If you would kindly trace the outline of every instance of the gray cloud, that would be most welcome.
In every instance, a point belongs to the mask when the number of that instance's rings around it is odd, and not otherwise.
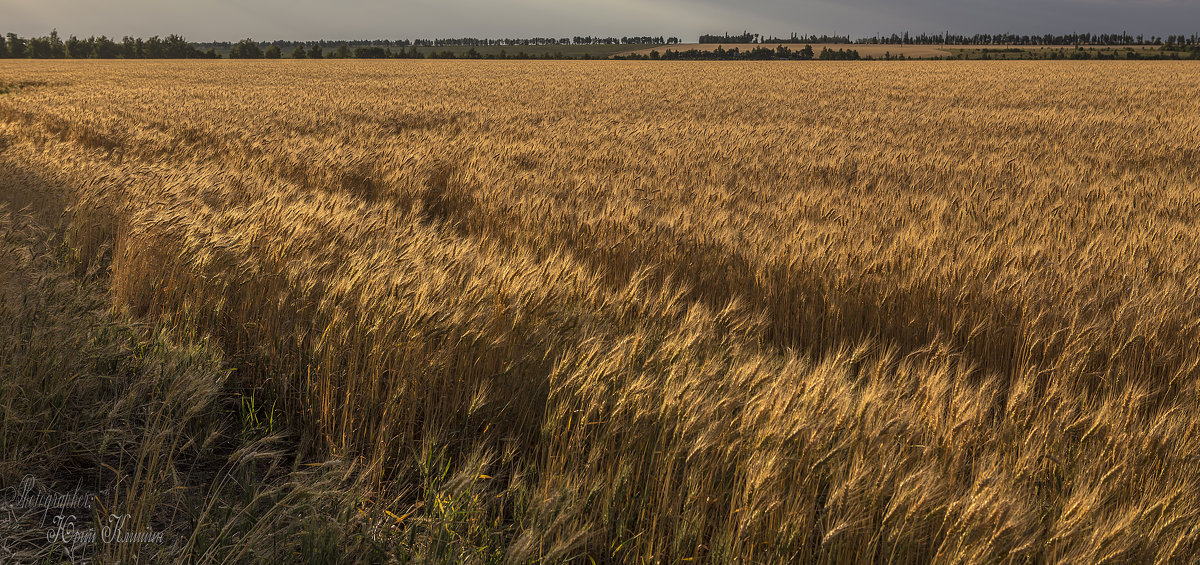
[[[12,31],[24,35],[41,35],[56,27],[62,35],[148,36],[178,33],[195,40],[356,38],[397,38],[467,36],[675,35],[691,42],[700,33],[753,31],[766,34],[837,33],[858,36],[908,31],[972,33],[997,32],[1029,33],[1108,32],[1154,35],[1200,32],[1200,1],[1192,0],[800,0],[607,0],[601,3],[572,0],[412,0],[402,3],[383,0],[207,0],[0,0],[0,31]]]

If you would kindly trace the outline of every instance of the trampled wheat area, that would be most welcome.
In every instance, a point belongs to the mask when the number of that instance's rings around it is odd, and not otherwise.
[[[123,316],[161,330],[162,342],[212,351],[227,370],[181,371],[156,389],[165,406],[197,404],[159,444],[126,440],[123,463],[145,501],[140,519],[180,540],[155,555],[193,560],[404,559],[618,562],[1187,562],[1200,556],[1200,67],[1190,63],[800,63],[219,61],[197,62],[0,62],[0,156],[9,170],[45,185],[24,200],[61,199],[68,210],[63,248],[76,277],[100,285]],[[75,452],[5,419],[5,435],[42,455],[6,447],[3,481]],[[30,385],[72,377],[10,362],[4,401],[18,414]]]

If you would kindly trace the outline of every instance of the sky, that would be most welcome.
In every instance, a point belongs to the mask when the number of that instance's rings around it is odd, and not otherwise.
[[[380,0],[0,0],[0,32],[13,32],[23,36],[41,36],[56,28],[61,36],[107,35],[111,37],[180,34],[192,41],[232,41],[248,37],[259,40],[384,39],[452,37],[617,36],[651,35],[674,36],[693,43],[699,34],[749,31],[765,35],[836,34],[856,37],[900,33],[1008,33],[1031,34],[1084,32],[1159,35],[1200,33],[1200,0],[606,0],[600,3],[571,0],[411,0],[404,2]]]

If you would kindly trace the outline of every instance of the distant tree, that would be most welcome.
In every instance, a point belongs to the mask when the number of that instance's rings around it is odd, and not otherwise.
[[[94,40],[94,53],[97,58],[106,59],[114,59],[119,57],[120,53],[120,46],[110,39],[105,36],[101,36]]]
[[[743,34],[736,36],[732,36],[727,33],[720,36],[708,34],[700,36],[699,43],[757,43],[758,34],[752,34],[748,32],[743,32]]]
[[[50,56],[53,58],[66,58],[66,52],[64,43],[59,36],[56,29],[53,29],[47,39],[50,44]]]
[[[257,42],[248,38],[238,42],[232,46],[229,55],[231,59],[259,59],[263,58],[263,53]]]
[[[195,58],[200,55],[199,51],[183,37],[175,34],[171,34],[163,42],[163,51],[166,58],[178,59]]]
[[[390,56],[390,52],[383,47],[375,46],[365,46],[363,47],[359,47],[354,50],[354,57],[362,59],[376,59],[387,58]]]
[[[336,57],[342,59],[349,58],[351,54],[349,47],[345,42],[339,44],[336,51]]]
[[[8,49],[7,44],[7,40],[4,35],[0,35],[0,58],[5,58],[9,57]]]
[[[806,44],[804,48],[800,50],[799,55],[801,59],[812,59],[815,55],[813,48],[811,45]]]
[[[817,58],[823,60],[857,60],[861,58],[857,51],[848,49],[847,50],[839,49],[835,51],[825,46]]]
[[[13,33],[7,33],[7,39],[9,56],[13,58],[28,58],[27,45],[24,39],[19,37]]]
[[[153,36],[145,40],[143,48],[143,56],[147,58],[158,59],[166,58],[166,48],[163,40],[157,36]]]
[[[319,43],[314,43],[311,47],[308,52],[308,58],[315,59],[319,59],[323,58],[323,51]]]
[[[307,57],[305,50],[302,46],[297,46],[290,55],[294,59],[303,59]]]
[[[745,53],[745,58],[757,60],[768,60],[773,58],[775,54],[774,50],[759,46]]]
[[[76,37],[71,35],[66,42],[66,50],[69,57],[76,59],[82,59],[89,58],[93,55],[92,50],[92,45],[85,41],[80,40]]]
[[[263,54],[264,58],[269,59],[280,59],[282,55],[279,46],[275,45],[271,45],[265,50]]]
[[[123,37],[121,45],[122,57],[126,59],[133,59],[140,58],[137,48],[138,44],[136,39],[130,36]],[[71,39],[75,39],[73,35]]]
[[[29,57],[36,59],[47,59],[52,57],[51,45],[47,37],[35,37],[29,39]]]

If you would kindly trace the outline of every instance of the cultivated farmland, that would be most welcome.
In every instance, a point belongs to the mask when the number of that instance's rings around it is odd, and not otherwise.
[[[1200,65],[1174,62],[779,62],[237,61],[175,62],[0,62],[0,203],[0,324],[2,488],[32,473],[48,481],[117,483],[139,526],[169,532],[166,543],[102,547],[106,557],[284,562],[303,559],[635,562],[1188,562],[1200,554]],[[55,552],[29,541],[21,555]]]

